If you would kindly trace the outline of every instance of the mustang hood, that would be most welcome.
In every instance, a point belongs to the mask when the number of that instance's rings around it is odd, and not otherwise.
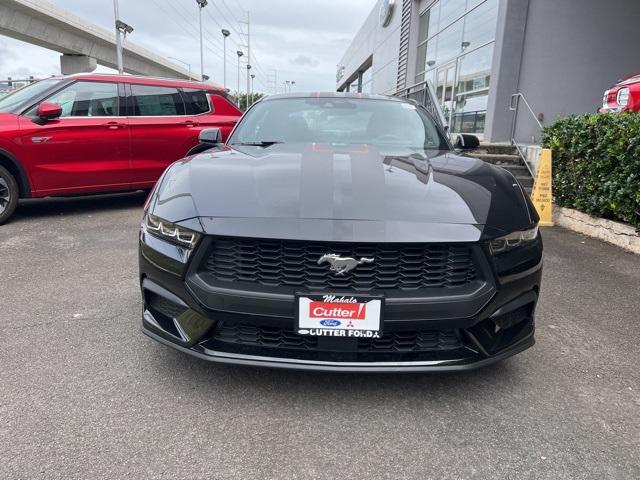
[[[268,147],[228,147],[203,153],[176,163],[167,171],[151,204],[154,214],[175,222],[183,222],[195,229],[195,217],[204,232],[213,234],[276,238],[307,238],[341,241],[353,240],[380,241],[474,241],[531,226],[535,215],[515,179],[506,171],[472,158],[457,156],[449,152],[419,151],[415,150],[384,152],[369,146],[339,148],[314,144],[300,145],[287,144]]]

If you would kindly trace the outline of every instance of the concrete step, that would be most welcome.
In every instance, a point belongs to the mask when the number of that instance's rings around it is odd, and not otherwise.
[[[486,154],[509,155],[517,155],[518,153],[516,147],[510,144],[501,144],[481,143],[480,147],[476,151],[479,153]]]
[[[523,187],[528,188],[532,188],[534,183],[534,179],[530,176],[526,176],[514,175],[518,181],[522,184]]]
[[[470,156],[483,160],[483,161],[497,165],[522,165],[522,160],[519,155],[501,154],[496,154],[478,153],[478,151],[474,151],[469,153],[469,157]]]
[[[523,176],[527,177],[530,176],[530,173],[526,166],[522,165],[501,165],[502,167],[507,169],[516,176]]]

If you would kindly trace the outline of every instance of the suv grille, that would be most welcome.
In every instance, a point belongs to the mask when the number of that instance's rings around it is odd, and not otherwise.
[[[321,350],[318,345],[318,337],[304,336],[298,335],[293,329],[251,325],[249,324],[218,322],[212,338],[214,342],[244,346],[313,351]],[[364,353],[399,353],[453,350],[464,347],[455,330],[443,330],[441,331],[420,331],[392,332],[384,333],[380,339],[369,339],[361,338],[357,339],[357,352]]]
[[[473,262],[471,247],[450,245],[360,244],[230,238],[219,238],[214,241],[201,269],[201,273],[207,273],[214,282],[240,282],[256,284],[266,287],[281,287],[304,288],[309,290],[344,289],[364,292],[374,290],[416,290],[426,288],[451,288],[465,285],[476,279],[476,269]],[[375,259],[373,263],[360,265],[354,270],[342,276],[330,271],[330,264],[317,264],[320,257],[328,253],[354,258],[371,257]]]

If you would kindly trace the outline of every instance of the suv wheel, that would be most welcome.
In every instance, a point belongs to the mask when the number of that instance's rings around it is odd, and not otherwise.
[[[14,212],[17,206],[19,194],[17,182],[10,172],[0,165],[0,225],[6,222]]]

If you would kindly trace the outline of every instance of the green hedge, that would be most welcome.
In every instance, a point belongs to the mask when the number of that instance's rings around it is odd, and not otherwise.
[[[592,215],[633,224],[640,231],[640,114],[597,114],[573,116],[558,120],[555,124],[545,129],[543,133],[542,144],[553,151],[554,196],[556,204],[564,207],[573,208]]]

